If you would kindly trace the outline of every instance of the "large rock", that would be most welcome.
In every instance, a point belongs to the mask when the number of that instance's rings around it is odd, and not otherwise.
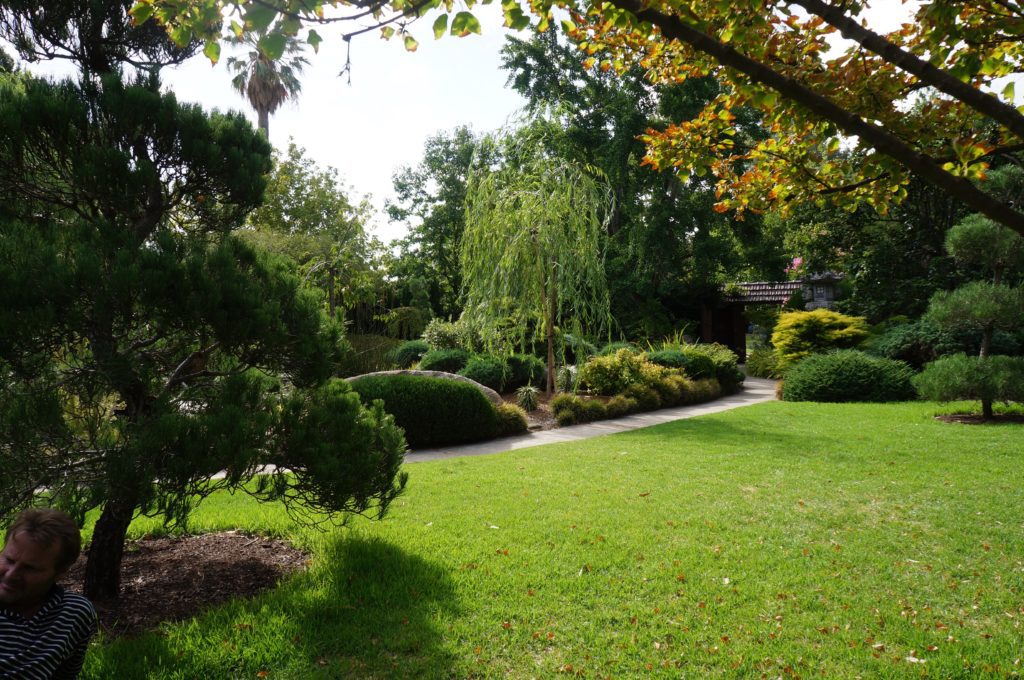
[[[494,390],[466,377],[460,375],[437,371],[415,370],[408,369],[402,370],[380,371],[346,378],[347,382],[370,376],[405,375],[421,376],[454,380],[468,383],[479,389],[490,402],[496,406],[503,403],[501,396]]]

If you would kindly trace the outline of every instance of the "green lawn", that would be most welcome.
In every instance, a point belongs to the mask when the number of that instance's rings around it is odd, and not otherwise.
[[[935,405],[818,405],[775,402],[614,436],[483,457],[410,465],[410,487],[382,523],[360,521],[326,535],[294,528],[282,511],[237,497],[214,497],[194,515],[193,530],[236,528],[283,534],[314,551],[313,567],[265,596],[212,611],[191,622],[166,626],[159,634],[93,647],[86,668],[86,678],[225,678],[556,677],[562,674],[590,677],[1007,677],[1024,670],[1024,428],[1018,425],[968,426],[935,422]],[[134,534],[153,529],[153,524],[137,523]]]

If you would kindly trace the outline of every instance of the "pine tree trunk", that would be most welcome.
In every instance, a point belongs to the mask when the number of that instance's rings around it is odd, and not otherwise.
[[[92,541],[89,549],[83,588],[84,595],[90,599],[96,601],[114,598],[119,594],[120,582],[120,571],[127,529],[133,517],[137,499],[122,496],[113,498],[107,501],[93,531]]]

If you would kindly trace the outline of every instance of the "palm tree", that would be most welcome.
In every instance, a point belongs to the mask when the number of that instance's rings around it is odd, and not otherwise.
[[[240,38],[231,38],[230,43],[237,45],[246,45],[250,48],[246,57],[230,57],[227,62],[228,68],[236,73],[232,80],[233,88],[246,98],[258,116],[258,128],[269,139],[269,118],[287,99],[296,99],[301,89],[299,78],[303,68],[310,63],[301,53],[304,46],[293,37],[287,37],[284,49],[279,59],[270,59],[259,44],[261,36],[247,34]]]

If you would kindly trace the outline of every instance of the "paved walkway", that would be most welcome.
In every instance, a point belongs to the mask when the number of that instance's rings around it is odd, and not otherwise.
[[[664,409],[585,424],[563,427],[478,443],[412,451],[406,453],[405,462],[409,463],[497,453],[554,443],[573,441],[647,427],[668,422],[724,411],[756,403],[774,400],[776,381],[747,377],[742,392],[702,404]]]

